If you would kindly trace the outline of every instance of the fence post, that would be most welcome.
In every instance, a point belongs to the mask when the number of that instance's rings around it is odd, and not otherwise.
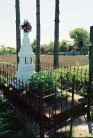
[[[43,116],[44,118],[43,111],[43,89],[42,85],[39,85],[39,106],[40,120],[40,137],[43,138],[44,138],[44,119]]]
[[[1,70],[2,66],[1,68],[2,65],[0,63],[0,86],[1,84],[1,78],[2,80],[1,73],[2,71]]]
[[[72,96],[71,109],[71,120],[70,131],[70,135],[72,138],[72,131],[73,119],[73,113],[74,101],[74,90],[75,84],[74,86],[75,80],[75,76],[73,76],[72,81]]]
[[[8,81],[9,77],[8,68],[8,64],[6,65],[7,71],[7,76],[6,74],[7,80],[7,86],[9,83],[9,79]]]

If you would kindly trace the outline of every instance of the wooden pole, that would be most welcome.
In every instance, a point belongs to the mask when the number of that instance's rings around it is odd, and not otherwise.
[[[93,88],[93,26],[91,26],[90,29],[90,42],[92,42],[92,46],[89,47],[89,84],[88,97],[88,107],[87,118],[89,122],[90,120],[90,112],[91,100],[91,96]]]
[[[17,66],[19,62],[18,55],[21,45],[21,41],[20,28],[20,11],[19,0],[15,0],[15,4],[16,16],[16,46],[17,60]]]
[[[56,0],[55,3],[55,26],[54,39],[54,68],[58,67],[59,65],[59,0]]]
[[[36,0],[36,61],[37,71],[41,70],[40,69],[40,0]]]

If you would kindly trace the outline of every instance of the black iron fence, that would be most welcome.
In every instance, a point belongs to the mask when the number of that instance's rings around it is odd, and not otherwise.
[[[16,71],[17,70],[16,65],[2,64],[0,64],[0,84],[2,84],[3,88],[3,92],[4,94],[10,102],[15,108],[24,118],[27,124],[28,127],[29,125],[34,136],[41,137],[46,137],[44,136],[51,137],[64,137],[64,134],[68,134],[68,132],[70,137],[72,134],[72,129],[73,121],[74,117],[85,111],[85,105],[87,105],[87,90],[89,82],[89,76],[87,67],[83,68],[77,66],[75,67],[64,67],[60,66],[59,68],[54,69],[52,65],[52,64],[43,63],[39,65],[39,67],[40,71],[35,73],[27,82],[27,83],[24,88],[24,84],[23,80],[19,80],[15,77]],[[14,85],[11,85],[13,81]],[[37,67],[36,65],[36,69],[37,71]]]

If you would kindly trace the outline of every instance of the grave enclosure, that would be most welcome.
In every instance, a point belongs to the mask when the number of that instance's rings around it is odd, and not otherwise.
[[[18,54],[19,58],[19,62],[17,70],[17,65],[10,64],[0,64],[0,88],[3,92],[3,93],[6,98],[14,108],[17,114],[19,112],[21,117],[22,115],[27,124],[27,126],[32,126],[30,125],[34,122],[39,128],[34,135],[36,137],[43,137],[47,136],[49,137],[56,136],[57,133],[61,131],[62,134],[63,130],[60,129],[63,128],[69,122],[70,125],[69,130],[69,135],[73,134],[72,133],[72,129],[73,121],[74,118],[82,113],[87,113],[87,119],[90,120],[90,109],[92,98],[93,76],[93,27],[91,27],[90,30],[90,43],[83,43],[84,45],[89,47],[89,70],[83,70],[83,68],[75,67],[64,67],[60,65],[59,67],[55,69],[52,65],[46,63],[46,69],[44,65],[45,64],[39,63],[34,65],[33,60],[34,54],[30,46],[29,38],[28,37],[28,33],[24,32],[23,44]],[[44,77],[48,76],[49,77],[48,75],[54,75],[53,82],[52,84],[50,80],[47,80],[47,86],[45,82],[42,85],[42,77],[36,80],[38,84],[36,89],[30,89],[29,85],[28,84],[28,79],[32,76],[36,74],[37,73],[38,74],[43,73]],[[31,87],[32,88],[36,88],[35,85],[35,81]],[[41,83],[38,83],[39,79],[41,79]],[[46,90],[46,88],[48,90],[46,95],[45,91]],[[65,128],[65,132],[66,134],[66,130]],[[33,91],[36,90],[35,92]]]
[[[32,125],[30,124],[34,121],[37,124],[39,124],[40,130],[38,135],[46,135],[50,136],[51,134],[56,132],[69,121],[70,121],[70,132],[72,131],[71,129],[72,125],[71,122],[73,122],[74,117],[78,115],[83,112],[85,112],[87,111],[85,107],[87,104],[87,100],[89,100],[85,97],[87,93],[88,84],[86,75],[85,77],[84,75],[85,81],[81,84],[79,83],[77,84],[78,80],[77,81],[73,75],[69,77],[71,78],[69,79],[64,76],[66,75],[62,73],[65,72],[66,72],[66,68],[59,68],[59,69],[55,71],[55,75],[58,82],[58,83],[54,85],[54,90],[53,92],[49,92],[48,96],[44,94],[44,85],[38,85],[37,91],[39,92],[37,93],[35,92],[30,90],[26,85],[26,88],[24,89],[23,81],[22,83],[20,80],[15,81],[15,88],[9,83],[14,79],[13,75],[13,71],[12,73],[8,72],[6,72],[6,68],[11,69],[12,68],[6,65],[1,65],[0,68],[0,76],[2,79],[2,75],[5,83],[2,83],[3,94],[15,108],[15,110],[21,113],[27,123],[27,124]],[[79,69],[75,69],[74,67],[74,75],[80,75],[81,73],[81,78],[82,80],[82,76],[86,73]],[[79,87],[83,87],[85,92],[85,96],[79,96],[78,90],[77,86]],[[46,70],[46,72],[42,69],[42,73],[43,71],[45,74],[46,77],[52,69]],[[67,68],[67,74],[72,71],[73,73],[73,68]],[[60,76],[65,79],[64,80],[62,79],[59,80],[59,82],[57,78]],[[19,85],[20,90],[16,89],[16,86]],[[42,63],[41,65],[43,69]],[[19,83],[19,84],[16,83],[20,82]],[[8,75],[8,79],[7,77]]]

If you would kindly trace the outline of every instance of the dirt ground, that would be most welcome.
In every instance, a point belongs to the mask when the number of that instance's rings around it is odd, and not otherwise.
[[[59,64],[63,66],[71,66],[75,65],[73,66],[78,65],[88,65],[89,61],[89,56],[67,56],[63,55],[65,56],[60,55],[59,58]],[[12,62],[10,63],[16,63],[17,59],[16,61],[16,55],[0,55],[0,62],[10,62],[8,63]],[[53,64],[53,62],[54,56],[52,55],[41,55],[40,58],[41,63],[44,63],[42,62]],[[35,56],[34,58],[34,63],[35,61]]]
[[[87,115],[85,114],[77,118],[75,118],[75,120],[73,122],[73,137],[83,137],[85,138],[90,137],[88,138],[92,137],[93,137],[93,122],[87,122]]]
[[[85,138],[89,138],[93,137],[93,122],[87,122],[87,116],[88,115],[84,114],[80,116],[75,118],[73,121],[72,130],[72,138],[82,138],[80,137]],[[70,123],[68,123],[68,124],[57,131],[60,133],[61,133],[61,132],[66,134],[66,137],[70,138],[68,137],[70,137],[68,132],[68,134],[65,133],[70,131]]]

